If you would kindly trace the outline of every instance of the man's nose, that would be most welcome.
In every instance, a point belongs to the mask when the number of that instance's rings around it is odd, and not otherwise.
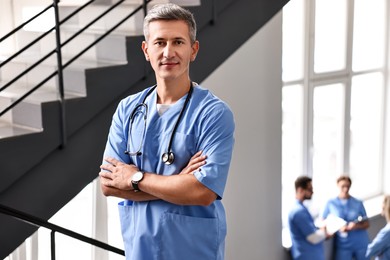
[[[163,54],[165,58],[170,58],[174,57],[175,54],[173,53],[175,53],[174,48],[172,45],[173,44],[168,43],[168,45],[167,43],[164,49],[164,53]]]

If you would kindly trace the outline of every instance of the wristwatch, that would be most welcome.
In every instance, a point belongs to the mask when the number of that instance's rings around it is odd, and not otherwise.
[[[131,181],[134,191],[135,192],[141,191],[140,190],[138,186],[138,183],[143,179],[144,175],[144,173],[140,171],[136,172],[132,177]]]

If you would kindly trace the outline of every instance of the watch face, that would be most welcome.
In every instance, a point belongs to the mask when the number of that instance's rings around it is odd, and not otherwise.
[[[142,180],[143,176],[143,173],[141,172],[137,172],[133,175],[132,179],[133,181],[137,181],[137,182],[141,180]]]

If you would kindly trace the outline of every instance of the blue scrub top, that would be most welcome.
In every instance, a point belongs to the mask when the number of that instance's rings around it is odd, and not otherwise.
[[[122,232],[125,245],[126,259],[139,260],[165,259],[169,260],[196,259],[224,259],[224,244],[226,233],[226,221],[224,208],[221,201],[226,183],[234,144],[234,122],[233,115],[228,106],[209,91],[200,86],[196,85],[175,133],[171,150],[175,155],[175,160],[173,164],[167,165],[162,162],[161,155],[167,151],[172,132],[180,112],[185,102],[186,95],[176,102],[170,109],[160,116],[156,109],[156,89],[147,97],[145,102],[148,107],[146,130],[140,156],[130,156],[124,153],[127,150],[133,151],[137,150],[142,138],[144,123],[142,113],[137,114],[133,122],[130,136],[128,136],[130,124],[130,115],[136,105],[142,102],[150,88],[128,97],[121,101],[114,115],[108,138],[104,155],[116,158],[121,161],[130,164],[134,164],[142,171],[156,173],[162,175],[170,175],[179,173],[187,164],[192,156],[201,149],[207,157],[207,163],[194,176],[203,184],[217,194],[218,199],[209,206],[187,206],[177,205],[161,200],[142,202],[122,201],[119,206]]]
[[[376,256],[375,260],[390,260],[390,224],[389,222],[386,226],[381,229],[373,240],[368,246],[366,254],[366,257],[371,257]]]
[[[314,221],[312,217],[307,209],[303,204],[303,203],[297,200],[294,206],[290,212],[288,217],[288,221],[292,243],[291,253],[294,260],[324,260],[325,258],[324,247],[323,242],[313,244],[307,241],[307,236],[317,231],[318,228],[315,226]]]
[[[329,214],[332,214],[339,217],[343,219],[347,222],[357,221],[359,217],[366,219],[367,215],[362,201],[352,197],[348,199],[346,204],[343,204],[337,196],[336,198],[329,200],[325,206],[322,216],[323,219],[326,219]],[[360,229],[358,230],[353,230],[348,232],[346,236],[337,231],[335,238],[335,244],[336,248],[340,248],[354,251],[363,249],[367,248],[369,238],[367,230]]]

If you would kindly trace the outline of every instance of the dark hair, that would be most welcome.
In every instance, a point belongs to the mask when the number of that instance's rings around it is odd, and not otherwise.
[[[295,190],[298,190],[298,188],[306,189],[308,188],[308,184],[312,182],[312,179],[310,177],[306,176],[301,176],[297,178],[295,182]]]
[[[189,28],[189,35],[192,43],[196,42],[196,32],[197,28],[195,20],[193,15],[190,11],[175,4],[168,3],[166,4],[159,4],[152,7],[149,11],[147,15],[144,19],[144,23],[143,27],[145,39],[147,41],[149,37],[149,24],[154,21],[159,20],[175,20],[182,21],[186,22]]]
[[[344,176],[340,176],[337,180],[337,184],[338,183],[341,181],[348,181],[350,185],[352,185],[352,181],[350,177],[343,175]]]

